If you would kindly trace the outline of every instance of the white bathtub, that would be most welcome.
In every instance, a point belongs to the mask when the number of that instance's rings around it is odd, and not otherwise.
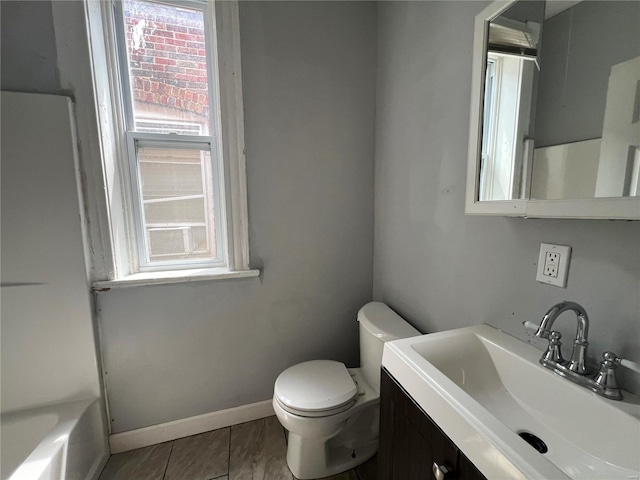
[[[1,419],[1,480],[81,480],[97,478],[108,457],[108,447],[101,416],[101,405],[99,400],[83,400],[58,405],[2,414]]]

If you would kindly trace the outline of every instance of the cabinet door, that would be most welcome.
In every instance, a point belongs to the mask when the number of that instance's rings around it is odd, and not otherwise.
[[[381,378],[381,418],[379,464],[380,480],[429,480],[434,478],[432,471],[433,463],[445,466],[453,473],[446,478],[457,478],[454,470],[457,465],[458,450],[446,435],[437,427],[414,401],[404,391],[384,369]]]
[[[487,480],[486,478],[464,454],[459,450],[458,465],[458,478],[461,480]]]

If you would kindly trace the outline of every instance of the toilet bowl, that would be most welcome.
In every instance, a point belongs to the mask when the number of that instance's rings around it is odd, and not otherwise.
[[[351,469],[372,457],[378,449],[380,371],[384,342],[421,334],[384,304],[379,302],[370,302],[358,312],[361,367],[348,369],[343,363],[330,360],[315,360],[301,363],[288,368],[279,375],[274,386],[273,408],[280,422],[288,432],[287,463],[294,476],[301,480],[325,477]]]

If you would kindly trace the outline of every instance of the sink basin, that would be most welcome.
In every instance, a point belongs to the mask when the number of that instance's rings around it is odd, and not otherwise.
[[[557,479],[561,478],[610,480],[636,478],[640,475],[640,398],[624,391],[623,401],[612,401],[599,396],[558,376],[538,363],[542,352],[534,347],[487,325],[470,327],[389,342],[385,346],[382,364],[488,478]],[[538,440],[526,442],[521,436],[533,435],[547,446],[546,453],[540,453]]]

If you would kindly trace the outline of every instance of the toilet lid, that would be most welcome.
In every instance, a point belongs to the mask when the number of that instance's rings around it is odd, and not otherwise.
[[[276,380],[274,388],[274,393],[278,401],[283,405],[299,411],[324,411],[336,408],[349,403],[357,395],[357,388],[344,364],[339,362],[328,360],[316,360],[297,364],[283,371]]]

